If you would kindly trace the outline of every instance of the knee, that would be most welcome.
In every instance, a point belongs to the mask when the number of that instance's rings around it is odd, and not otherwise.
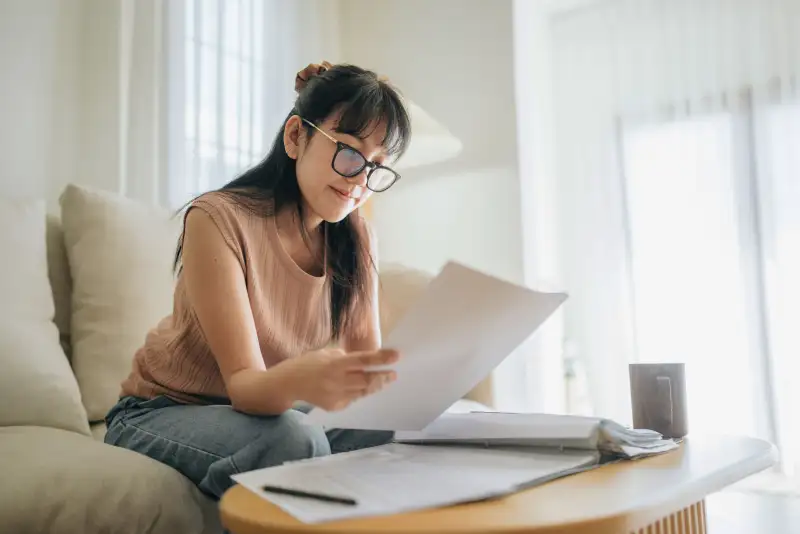
[[[331,451],[329,441],[323,429],[317,425],[306,424],[303,420],[304,414],[294,410],[290,410],[276,418],[274,425],[268,432],[264,432],[261,437],[262,442],[260,464],[264,467],[290,461],[330,455]]]
[[[234,483],[230,476],[237,473],[275,466],[288,462],[329,455],[331,451],[327,435],[321,427],[304,423],[305,414],[291,410],[279,416],[266,418],[242,415],[243,427],[249,430],[242,433],[246,436],[247,443],[231,455],[227,456],[212,464],[199,486],[203,491],[218,498]]]

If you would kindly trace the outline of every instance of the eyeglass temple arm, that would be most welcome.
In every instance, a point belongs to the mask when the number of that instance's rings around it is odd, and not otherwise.
[[[311,126],[329,139],[333,142],[338,144],[339,142],[334,138],[330,135],[328,134],[313,123],[312,122],[305,119],[301,120]]]

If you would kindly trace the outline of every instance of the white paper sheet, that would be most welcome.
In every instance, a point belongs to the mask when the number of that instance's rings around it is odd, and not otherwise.
[[[484,444],[490,446],[507,445],[595,450],[615,453],[624,457],[632,458],[669,451],[679,447],[674,441],[662,439],[661,434],[652,430],[627,428],[613,421],[601,418],[560,414],[484,412],[456,413],[444,413],[422,431],[400,431],[395,434],[395,441],[406,443],[437,443]]]
[[[601,420],[597,418],[554,414],[518,413],[476,413],[445,413],[421,431],[400,431],[394,436],[397,441],[411,442],[450,441],[475,441],[517,440],[521,446],[527,443],[533,444],[541,440],[549,441],[572,440],[585,441],[587,446],[594,446],[591,440],[599,430]]]
[[[472,389],[550,317],[567,298],[565,293],[542,293],[495,278],[450,261],[443,269],[383,343],[384,347],[398,349],[402,356],[395,366],[399,379],[381,391],[357,401],[344,410],[330,413],[316,407],[309,414],[308,421],[332,428],[395,430],[421,430]]]
[[[516,490],[521,486],[528,486],[597,465],[597,454],[586,454],[494,449],[389,444],[379,447],[292,463],[235,475],[233,479],[260,496],[274,503],[301,521],[315,523],[349,518],[382,515],[480,500],[503,495]],[[356,507],[264,492],[261,488],[266,484],[299,490],[313,491],[353,498],[358,502]]]

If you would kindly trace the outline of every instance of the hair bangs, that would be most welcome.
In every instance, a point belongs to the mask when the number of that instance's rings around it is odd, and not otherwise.
[[[338,106],[338,118],[336,130],[363,139],[373,134],[378,127],[385,124],[385,131],[381,144],[389,156],[399,158],[406,150],[410,141],[411,131],[410,117],[399,95],[390,87],[383,83],[379,82],[359,89],[353,97]]]

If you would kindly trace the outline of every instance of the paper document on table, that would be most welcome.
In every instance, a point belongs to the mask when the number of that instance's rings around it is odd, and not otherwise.
[[[387,445],[319,458],[233,475],[235,481],[278,506],[301,521],[315,523],[350,518],[383,515],[487,499],[504,495],[525,487],[598,466],[599,455],[589,453],[560,453],[556,451],[535,452],[531,450],[484,449],[468,447],[418,446],[392,443]],[[262,489],[266,485],[343,497],[356,501],[355,506],[267,492]]]
[[[505,445],[593,450],[629,458],[665,452],[677,448],[677,444],[652,430],[627,428],[609,419],[585,416],[538,413],[473,412],[469,413],[445,413],[421,431],[400,431],[395,434],[396,442],[417,443],[481,444],[485,446],[501,446]]]
[[[504,444],[509,445],[555,447],[574,445],[578,448],[596,448],[599,418],[552,414],[483,412],[457,414],[444,413],[422,431],[401,431],[396,433],[395,438],[399,442],[420,443],[453,442],[459,443]]]
[[[402,358],[393,367],[397,373],[397,380],[378,393],[360,399],[342,411],[328,412],[316,407],[309,413],[308,421],[333,428],[392,430],[421,430],[472,389],[550,317],[567,298],[565,293],[542,293],[498,279],[456,263],[449,262],[384,341],[383,346],[399,350]]]

